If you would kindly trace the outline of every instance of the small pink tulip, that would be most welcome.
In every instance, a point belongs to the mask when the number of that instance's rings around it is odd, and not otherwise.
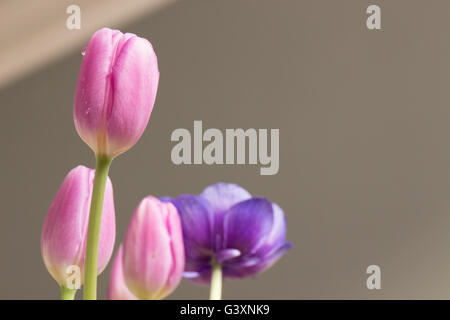
[[[121,245],[118,250],[114,259],[111,271],[110,278],[108,293],[108,300],[137,300],[136,296],[131,293],[125,283],[123,272],[123,246]]]
[[[76,266],[80,269],[80,285],[84,281],[84,265],[90,204],[95,171],[83,166],[79,166],[69,171],[48,210],[44,223],[41,236],[41,252],[45,265],[52,276],[61,286],[67,286],[68,278],[72,271],[67,267]],[[115,213],[112,184],[108,177],[106,186],[100,232],[98,262],[98,275],[103,271],[110,259],[113,250],[115,238]]]
[[[137,298],[145,300],[156,299],[162,299],[171,293],[178,285],[182,277],[185,263],[184,246],[182,236],[181,222],[176,209],[171,203],[164,203],[153,197],[149,196],[141,201],[134,213],[126,232],[123,248],[124,277],[127,287]]]
[[[147,126],[154,104],[158,87],[159,77],[157,58],[152,46],[149,41],[130,33],[123,34],[119,31],[104,28],[97,31],[90,40],[85,50],[74,98],[74,119],[76,130],[85,143],[97,154],[104,155],[112,158],[130,149],[139,139]]]

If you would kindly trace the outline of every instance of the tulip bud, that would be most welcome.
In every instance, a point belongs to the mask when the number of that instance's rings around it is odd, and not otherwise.
[[[164,203],[153,197],[149,196],[141,201],[134,213],[126,232],[123,248],[124,277],[127,287],[138,299],[162,299],[171,293],[178,285],[182,277],[185,261],[181,224],[176,208],[170,203]]]
[[[80,274],[79,284],[83,284],[84,274],[84,265],[90,204],[95,170],[79,165],[68,173],[58,191],[47,213],[42,230],[41,241],[41,252],[45,265],[52,276],[61,286],[70,287],[68,283],[69,277],[74,270],[79,268]],[[108,178],[106,186],[100,232],[98,262],[98,274],[100,274],[106,266],[112,254],[115,238],[115,212],[113,198],[113,191],[111,182]]]
[[[128,150],[139,140],[147,125],[155,101],[159,78],[157,58],[152,46],[149,41],[130,33],[123,34],[119,31],[103,28],[94,34],[85,50],[74,97],[74,120],[76,129],[81,138],[95,153],[112,158]]]
[[[114,259],[111,271],[109,286],[108,293],[108,300],[135,300],[137,299],[129,290],[125,283],[123,272],[123,246],[121,245],[118,250]]]

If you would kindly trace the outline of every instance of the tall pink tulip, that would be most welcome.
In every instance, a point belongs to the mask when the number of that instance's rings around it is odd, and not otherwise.
[[[121,245],[118,250],[114,259],[112,266],[110,277],[108,292],[108,300],[137,300],[136,296],[131,293],[125,283],[123,272],[123,246]]]
[[[136,209],[127,229],[123,246],[124,279],[129,290],[139,299],[162,299],[171,293],[178,285],[181,280],[185,263],[184,246],[182,236],[181,222],[176,209],[171,203],[165,203],[153,197],[149,196],[142,200]]]
[[[112,158],[128,150],[136,143],[143,133],[149,120],[155,100],[159,81],[157,58],[152,46],[149,41],[130,33],[123,34],[119,31],[104,28],[97,31],[90,40],[85,50],[74,98],[74,120],[77,132],[83,140],[95,153]]]
[[[96,173],[91,204],[86,253],[86,271],[84,291],[84,298],[91,300],[96,299],[97,283],[96,275],[98,252],[98,236],[100,231],[104,186],[111,162],[113,158],[131,148],[139,139],[147,126],[154,104],[158,87],[159,77],[157,58],[152,46],[148,40],[129,33],[124,34],[117,30],[103,28],[93,35],[85,49],[74,97],[74,121],[76,129],[82,139],[94,152],[96,156]]]
[[[89,211],[95,171],[81,165],[68,172],[49,209],[44,222],[41,238],[41,251],[44,262],[49,272],[61,287],[68,287],[69,266],[77,266],[81,272],[80,277],[80,285],[84,281],[84,265]],[[113,191],[111,182],[108,178],[106,185],[105,198],[101,222],[97,273],[99,274],[103,271],[110,259],[113,250],[115,238],[115,211],[113,197]]]

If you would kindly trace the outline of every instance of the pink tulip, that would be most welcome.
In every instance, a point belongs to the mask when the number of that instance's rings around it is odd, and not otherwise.
[[[118,250],[114,259],[111,271],[109,286],[108,293],[108,300],[135,300],[137,299],[129,290],[125,283],[123,272],[123,246],[121,245]]]
[[[42,230],[41,241],[41,252],[45,265],[52,276],[61,286],[67,286],[69,274],[68,267],[77,266],[80,271],[80,285],[84,281],[84,265],[90,204],[95,170],[79,165],[68,173],[58,191],[47,213]],[[103,271],[110,259],[113,250],[115,238],[115,214],[112,184],[108,177],[105,192],[105,196],[100,230],[98,264],[98,275]]]
[[[153,197],[149,196],[141,201],[134,213],[126,232],[123,248],[124,277],[127,287],[137,298],[146,300],[153,299],[162,299],[171,293],[178,285],[181,279],[185,264],[184,247],[182,236],[181,223],[176,208],[170,203],[164,203]]]
[[[159,77],[157,58],[152,46],[149,41],[130,33],[123,34],[119,31],[103,28],[94,34],[85,50],[74,98],[74,120],[77,131],[82,139],[95,153],[112,158],[130,149],[139,139],[147,126],[154,104],[158,87]]]

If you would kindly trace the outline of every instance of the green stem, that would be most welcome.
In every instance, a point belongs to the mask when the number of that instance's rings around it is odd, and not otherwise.
[[[85,274],[83,296],[85,300],[95,300],[97,296],[97,271],[98,249],[98,244],[100,232],[101,220],[104,197],[104,193],[109,169],[112,159],[109,158],[103,155],[96,155],[96,166],[93,190],[92,194],[89,219],[85,262]]]
[[[63,286],[61,286],[61,300],[74,300],[76,293],[77,289],[69,289]]]
[[[221,265],[213,260],[212,263],[212,274],[211,281],[210,296],[210,300],[221,300],[222,292],[222,269]]]

